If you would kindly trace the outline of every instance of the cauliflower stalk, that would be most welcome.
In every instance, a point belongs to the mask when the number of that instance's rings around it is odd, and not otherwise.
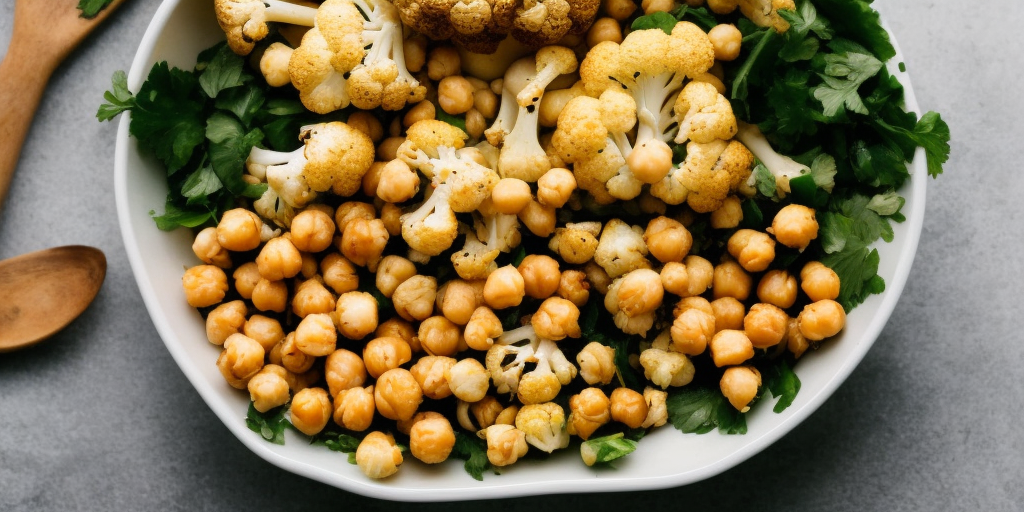
[[[296,209],[300,209],[315,199],[319,192],[331,191],[342,196],[350,196],[358,190],[363,176],[373,163],[375,148],[371,139],[364,133],[340,121],[305,126],[300,129],[299,138],[303,142],[303,146],[291,152],[281,152],[253,147],[246,161],[246,167],[250,175],[267,182],[269,188],[254,204],[257,213],[283,227],[289,226]]]
[[[497,268],[496,259],[500,253],[507,252],[518,246],[521,240],[518,216],[496,212],[486,200],[473,215],[474,225],[472,229],[462,229],[465,233],[465,243],[461,250],[454,252],[451,257],[454,268],[460,277],[467,280],[484,279]]]
[[[515,394],[523,405],[544,403],[553,400],[563,386],[569,384],[577,373],[577,369],[566,357],[553,340],[543,338],[538,335],[533,325],[527,325],[502,333],[488,350],[485,357],[485,366],[491,374],[492,381],[497,392]],[[524,373],[527,363],[537,363],[533,370]]]
[[[791,179],[812,172],[809,167],[799,163],[787,156],[777,153],[757,126],[745,123],[740,123],[736,137],[770,172],[774,176],[777,196],[781,198],[791,191],[789,183]],[[751,174],[750,179],[754,179]]]
[[[280,0],[215,0],[214,8],[217,21],[226,36],[229,47],[238,55],[248,55],[254,48],[256,43],[269,35],[269,23],[277,22],[309,27],[313,27],[317,9]]]

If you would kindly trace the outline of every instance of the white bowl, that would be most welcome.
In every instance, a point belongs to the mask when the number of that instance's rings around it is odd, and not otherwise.
[[[181,291],[182,268],[199,263],[191,250],[192,237],[185,229],[169,233],[158,230],[149,212],[162,209],[167,192],[164,172],[154,159],[142,153],[128,133],[128,115],[120,119],[115,158],[116,199],[121,230],[131,266],[150,315],[169,352],[208,405],[238,439],[261,458],[284,469],[359,494],[384,499],[410,501],[450,501],[558,493],[641,490],[679,486],[714,476],[748,459],[793,429],[814,411],[836,390],[862,359],[884,327],[897,302],[911,268],[923,221],[926,177],[925,156],[920,149],[911,168],[912,178],[904,188],[906,221],[895,226],[895,242],[878,245],[881,261],[878,274],[886,280],[886,291],[867,300],[850,314],[843,335],[801,359],[795,370],[803,385],[794,403],[780,415],[764,404],[747,415],[747,435],[684,434],[669,426],[657,429],[641,441],[636,452],[617,462],[614,470],[596,470],[583,465],[577,453],[563,453],[544,461],[521,462],[497,475],[486,472],[483,481],[472,480],[457,459],[432,468],[410,459],[394,477],[379,482],[368,479],[343,455],[309,443],[289,431],[284,446],[268,443],[245,426],[248,396],[226,385],[214,364],[219,349],[208,342],[200,315],[186,304]],[[210,0],[166,0],[159,8],[143,38],[128,78],[129,88],[136,92],[155,62],[167,61],[173,66],[191,70],[198,53],[224,37],[216,24]],[[907,74],[889,66],[905,86],[907,109],[918,111]]]

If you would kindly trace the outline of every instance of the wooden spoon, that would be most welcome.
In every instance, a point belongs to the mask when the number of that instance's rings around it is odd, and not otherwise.
[[[21,148],[28,132],[49,78],[70,52],[124,0],[115,0],[92,19],[81,18],[77,0],[15,0],[12,33],[6,56],[0,66],[0,103],[5,110],[0,129],[0,208],[1,210],[20,156]]]
[[[98,293],[106,274],[106,259],[103,253],[97,249],[85,246],[65,246],[35,252],[0,261],[0,289],[0,352],[10,351],[32,345],[49,337],[65,327],[86,309]]]

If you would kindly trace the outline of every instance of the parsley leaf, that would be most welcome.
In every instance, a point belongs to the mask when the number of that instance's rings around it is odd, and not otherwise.
[[[160,161],[166,165],[169,175],[179,170],[191,159],[196,147],[203,143],[205,136],[203,113],[203,102],[199,96],[198,81],[194,74],[175,68],[169,68],[166,62],[155,64],[135,97],[135,104],[131,109],[130,131],[142,147],[152,151]]]
[[[883,63],[870,54],[852,51],[824,55],[825,66],[824,73],[819,74],[824,83],[812,90],[813,97],[823,103],[823,114],[827,117],[833,117],[845,107],[850,111],[862,114],[869,114],[867,108],[864,104],[858,91],[861,85],[870,78],[876,75],[883,67]]]
[[[781,413],[793,403],[801,387],[801,382],[786,360],[782,359],[776,364],[770,366],[762,372],[765,379],[765,388],[775,397],[779,399],[772,410],[777,413]]]
[[[606,464],[623,457],[635,451],[637,445],[637,441],[625,438],[624,433],[620,432],[611,435],[589,439],[583,442],[580,449],[583,460],[589,466],[596,464]]]
[[[274,444],[285,445],[284,433],[287,428],[291,426],[290,422],[286,419],[285,414],[287,407],[281,406],[262,413],[257,410],[252,402],[250,402],[246,418],[246,424],[249,429],[258,434],[264,439]]]
[[[80,17],[88,19],[94,18],[114,0],[80,0],[77,7],[81,12]]]
[[[693,433],[702,434],[707,433],[717,428],[721,433],[730,434],[745,434],[747,429],[745,416],[736,410],[718,390],[710,387],[701,387],[687,386],[678,388],[670,392],[666,402],[669,420],[676,428],[685,433]]]
[[[815,4],[819,12],[829,19],[833,28],[837,34],[856,40],[880,60],[887,61],[896,55],[895,49],[892,44],[887,32],[881,24],[879,13],[871,8],[871,0],[815,0]]]
[[[455,443],[451,454],[457,458],[464,460],[464,468],[475,480],[482,481],[484,471],[492,468],[486,454],[486,442],[477,437],[457,430]]]
[[[112,89],[105,92],[103,96],[108,102],[100,105],[96,117],[101,121],[107,121],[111,120],[126,110],[130,110],[136,106],[135,98],[127,86],[127,75],[122,69],[114,72],[112,79]]]

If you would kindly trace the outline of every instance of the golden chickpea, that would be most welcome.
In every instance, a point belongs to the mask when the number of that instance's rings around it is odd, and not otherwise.
[[[427,64],[427,72],[430,79],[434,81],[439,81],[446,77],[457,75],[461,74],[461,59],[459,54],[455,47],[448,45],[434,47],[430,52]]]
[[[523,277],[525,294],[533,298],[542,299],[552,296],[557,290],[560,282],[561,274],[558,261],[548,255],[529,254],[522,261],[518,267],[518,272]]]
[[[390,236],[382,220],[378,219],[367,220],[361,218],[350,221],[342,234],[340,246],[341,253],[354,264],[368,268],[371,272],[375,271],[380,260],[384,249]]]
[[[765,303],[757,303],[750,307],[744,319],[744,331],[755,348],[766,348],[774,346],[781,342],[785,334],[789,316],[779,307]]]
[[[557,341],[567,337],[578,338],[581,334],[581,329],[578,323],[580,312],[576,305],[565,299],[558,297],[550,297],[543,301],[536,312],[531,317],[531,324],[538,336],[542,338]]]
[[[415,275],[400,283],[395,289],[391,297],[397,314],[408,321],[421,321],[427,318],[433,313],[437,290],[437,285],[435,277],[420,275]]]
[[[517,214],[525,208],[533,199],[531,190],[529,184],[522,180],[515,178],[502,178],[495,186],[492,190],[491,198],[494,209],[499,213],[508,214]]]
[[[712,286],[712,293],[714,298],[729,297],[734,297],[742,301],[747,299],[750,295],[751,290],[753,286],[753,279],[735,260],[727,260],[714,267],[714,276]]]
[[[268,241],[260,251],[255,260],[261,276],[271,281],[277,281],[298,275],[302,268],[302,258],[300,253],[288,237],[277,237]]]
[[[357,386],[340,391],[335,397],[335,404],[332,416],[334,422],[345,429],[357,432],[364,431],[370,427],[375,414],[375,405],[372,386],[364,388]]]
[[[691,249],[693,239],[691,234],[683,224],[676,220],[660,215],[649,222],[643,236],[645,242],[651,255],[663,263],[674,262],[682,262]]]
[[[746,309],[743,303],[733,297],[723,297],[710,302],[715,319],[715,328],[716,332],[726,329],[741,330],[743,327],[743,319],[746,314]]]
[[[630,17],[637,8],[637,4],[632,0],[602,0],[601,5],[605,13],[610,17],[620,22],[625,20]]]
[[[217,266],[204,264],[195,266],[186,270],[182,279],[186,300],[189,305],[196,308],[208,307],[219,303],[224,299],[229,287],[226,273]]]
[[[639,428],[647,417],[649,411],[649,407],[642,394],[629,388],[621,387],[613,390],[610,396],[610,411],[611,419],[624,424],[630,428]]]
[[[246,389],[249,380],[264,367],[265,351],[259,343],[243,334],[237,333],[229,336],[223,344],[224,348],[216,361],[216,365],[228,384],[237,389]]]
[[[454,431],[448,419],[438,413],[431,413],[414,422],[409,432],[409,449],[414,458],[428,464],[436,464],[446,460],[454,447],[456,439]]]
[[[527,453],[529,446],[526,440],[525,433],[510,424],[495,424],[477,431],[478,436],[486,440],[488,461],[494,466],[501,467],[513,464]]]
[[[806,305],[798,316],[799,330],[806,339],[812,341],[819,341],[833,336],[839,333],[845,325],[846,316],[844,308],[836,301],[829,299],[823,299]]]
[[[348,389],[362,386],[367,381],[367,371],[362,359],[358,354],[345,349],[337,349],[325,358],[324,367],[324,376],[331,396],[337,396],[340,392]]]
[[[305,279],[312,279],[318,276],[318,268],[319,264],[317,256],[316,256],[311,253],[301,252],[302,260],[302,264],[300,272],[298,275]]]
[[[407,259],[397,255],[389,255],[382,258],[376,273],[376,286],[381,293],[386,297],[391,298],[398,286],[406,280],[416,275],[417,271],[415,264]]]
[[[579,365],[579,374],[589,385],[608,385],[616,375],[615,356],[615,349],[592,340],[577,354],[576,360]]]
[[[273,318],[258,314],[254,314],[248,318],[243,325],[242,329],[242,333],[258,342],[269,353],[275,345],[285,338],[285,333],[279,321]]]
[[[777,213],[772,222],[772,226],[767,231],[774,236],[778,242],[788,247],[800,250],[804,249],[809,245],[810,241],[817,238],[819,226],[815,217],[815,210],[799,204],[791,204],[784,207]]]
[[[333,252],[324,257],[320,263],[320,269],[324,284],[331,288],[334,293],[340,294],[358,289],[359,281],[356,267],[339,253]]]
[[[424,120],[432,120],[436,118],[436,108],[433,103],[428,100],[424,100],[410,107],[402,119],[402,125],[407,128],[419,121]]]
[[[381,207],[380,218],[385,228],[391,237],[396,237],[401,235],[401,217],[403,214],[401,207],[392,203],[384,203]]]
[[[367,476],[374,479],[380,479],[388,477],[396,473],[403,461],[402,451],[398,447],[394,440],[393,436],[375,430],[364,437],[357,448],[355,456],[356,463],[362,472]]]
[[[503,330],[501,322],[490,308],[486,306],[478,306],[474,311],[465,327],[463,335],[465,341],[468,347],[474,350],[485,351],[492,345],[494,339],[502,334]]]
[[[316,357],[329,355],[336,349],[337,337],[337,330],[329,314],[311,314],[302,319],[294,331],[296,347],[305,354]]]
[[[572,172],[564,168],[557,167],[549,170],[540,177],[537,182],[537,201],[542,205],[550,207],[559,208],[563,207],[577,187],[577,182]]]
[[[486,278],[484,289],[484,302],[494,310],[517,306],[521,303],[525,295],[525,279],[516,267],[510,264],[494,271]]]
[[[271,363],[280,365],[289,371],[298,374],[305,373],[311,369],[317,358],[309,355],[298,349],[295,342],[295,332],[287,334],[284,339],[273,347],[268,358]]]
[[[701,296],[692,296],[688,297],[684,297],[678,301],[673,309],[673,316],[677,316],[689,309],[698,309],[710,315],[714,315],[714,311],[710,302],[705,298]]]
[[[472,139],[477,140],[482,137],[489,126],[489,122],[476,108],[472,108],[465,113],[466,134]]]
[[[513,404],[503,408],[494,420],[494,424],[507,425],[514,425],[516,416],[517,416],[521,406]]]
[[[212,344],[218,345],[222,345],[230,334],[240,333],[246,320],[247,308],[243,300],[235,300],[229,302],[220,304],[208,314],[205,324],[207,337]]]
[[[262,413],[283,405],[288,402],[290,395],[288,383],[284,376],[288,372],[282,367],[270,364],[265,366],[247,382],[247,388],[254,408]]]
[[[261,242],[261,234],[263,223],[258,215],[244,208],[236,208],[224,212],[216,228],[217,232],[217,240],[222,247],[230,251],[241,252],[255,249]]]
[[[422,390],[410,372],[402,368],[393,368],[380,375],[374,387],[374,394],[377,410],[383,417],[394,420],[408,420],[415,414],[423,398]]]
[[[446,378],[446,374],[450,368],[456,364],[456,360],[452,357],[428,355],[419,358],[409,369],[409,370],[422,389],[425,397],[436,400],[442,399],[452,395],[452,391]]]
[[[374,378],[378,378],[387,371],[398,367],[412,360],[412,349],[405,340],[395,337],[378,337],[366,343],[363,349],[362,358],[367,373]]]
[[[722,206],[715,210],[710,215],[710,224],[713,229],[731,229],[737,227],[743,219],[742,204],[739,198],[735,196],[729,196],[723,202]]]
[[[345,293],[338,297],[336,309],[337,327],[338,331],[345,337],[352,340],[359,340],[374,332],[378,325],[378,305],[372,295],[366,292],[353,291]]]
[[[261,278],[258,271],[258,268],[255,262],[246,262],[236,268],[232,274],[234,282],[234,287],[237,293],[244,299],[251,299],[253,291]]]
[[[673,152],[667,143],[655,138],[636,146],[626,159],[626,163],[636,179],[643,183],[650,184],[657,183],[666,177],[673,167]]]
[[[333,294],[317,279],[308,279],[297,285],[291,303],[292,312],[301,318],[316,313],[329,313],[335,311],[336,300]]]
[[[490,374],[479,360],[471,358],[465,358],[445,369],[444,376],[452,393],[461,401],[471,403],[480,401],[486,396],[490,383]]]
[[[315,209],[307,209],[299,213],[293,218],[290,228],[292,245],[299,251],[314,253],[323,251],[331,246],[336,227],[333,220],[329,214]]]
[[[459,424],[468,431],[473,432],[486,428],[491,425],[495,424],[495,420],[504,408],[496,398],[488,395],[479,401],[470,403],[463,401],[458,401],[457,405],[456,414]]]
[[[287,284],[283,281],[273,281],[263,278],[261,278],[253,289],[251,296],[251,300],[255,308],[261,311],[270,311],[279,313],[283,313],[287,308],[288,300],[288,289]]]
[[[618,44],[622,42],[623,38],[622,30],[618,20],[608,17],[603,17],[594,21],[587,33],[586,40],[589,47],[594,47],[599,43],[605,41],[610,41]]]
[[[828,299],[834,300],[839,296],[840,290],[840,279],[834,270],[817,261],[808,262],[801,270],[800,275],[800,287],[809,298],[813,301],[818,301]]]
[[[663,303],[664,293],[660,275],[653,270],[641,268],[629,272],[614,281],[605,297],[605,307],[610,312],[616,313],[620,312],[630,318],[635,318],[651,313]]]
[[[713,337],[709,346],[713,360],[716,366],[720,367],[738,365],[743,363],[750,359],[754,356],[754,350],[751,341],[743,331],[737,330],[726,329],[718,332]]]
[[[381,141],[383,137],[383,126],[381,122],[371,111],[361,110],[356,110],[350,114],[346,120],[346,124],[366,134],[372,141],[376,143]]]
[[[542,127],[553,128],[557,126],[557,119],[559,115],[569,101],[583,93],[582,87],[572,87],[567,89],[547,90],[542,97],[538,110],[538,122]],[[564,164],[553,165],[551,167],[564,167]],[[543,140],[541,140],[542,147],[546,147]]]
[[[361,183],[361,190],[363,194],[369,197],[376,197],[378,190],[382,171],[386,163],[381,161],[374,161],[362,178]]]
[[[535,235],[541,237],[548,237],[554,232],[557,220],[556,215],[556,208],[547,206],[533,200],[518,213],[518,218],[529,231]]]
[[[775,257],[775,242],[768,234],[749,229],[739,229],[729,239],[727,243],[727,250],[747,272],[759,272],[765,270]]]
[[[338,206],[335,211],[334,220],[338,231],[343,233],[351,222],[357,219],[371,220],[376,218],[376,210],[372,203],[357,201],[346,201]]]
[[[590,298],[590,285],[584,272],[577,270],[565,270],[561,275],[556,295],[570,301],[578,307],[584,306]]]
[[[716,320],[715,316],[702,309],[694,308],[688,308],[681,312],[675,319],[670,329],[670,333],[674,349],[682,354],[693,356],[702,354],[706,349],[708,344],[716,332]]]
[[[760,301],[774,305],[784,309],[791,307],[795,303],[797,296],[797,282],[796,278],[784,270],[770,270],[763,275],[758,284],[757,289],[757,296]]]
[[[457,115],[467,113],[474,105],[474,89],[471,83],[466,78],[459,75],[443,77],[438,84],[437,88],[438,96],[438,103],[445,112],[452,115]]]
[[[811,347],[811,342],[804,337],[800,330],[798,318],[790,318],[788,322],[785,340],[787,350],[793,354],[797,360]]]
[[[679,262],[668,262],[661,269],[660,276],[664,290],[678,296],[689,296],[689,281],[687,269],[685,265]]]
[[[750,409],[749,404],[756,396],[761,384],[761,376],[757,369],[751,366],[736,366],[725,369],[720,380],[720,390],[734,408],[741,412],[746,412]]]
[[[608,273],[598,264],[592,260],[584,265],[583,271],[587,276],[587,280],[596,291],[602,295],[606,294],[612,280]]]
[[[480,88],[475,90],[473,95],[474,101],[474,109],[478,111],[485,119],[494,119],[498,110],[498,96],[488,88]]]
[[[458,351],[461,331],[458,326],[444,316],[430,316],[421,322],[418,331],[418,339],[423,350],[429,355],[449,356],[453,355]]]
[[[375,334],[376,337],[397,337],[409,343],[412,348],[413,352],[418,352],[418,347],[411,342],[416,336],[416,329],[410,322],[398,317],[392,317],[379,324]]]
[[[708,8],[713,12],[717,14],[728,14],[732,12],[737,8],[738,0],[706,0]]]
[[[456,325],[466,325],[479,305],[482,299],[478,294],[475,286],[469,282],[461,279],[454,279],[447,282],[439,288],[436,297],[436,305],[441,314]]]
[[[648,406],[648,414],[641,426],[646,429],[663,426],[667,421],[668,417],[667,408],[667,392],[648,386],[643,390],[643,396]]]
[[[685,296],[696,296],[702,294],[712,287],[714,279],[714,266],[706,259],[702,257],[694,255],[690,255],[684,258],[683,263],[686,267],[687,272],[688,286],[687,291]]]
[[[380,177],[376,190],[376,194],[381,200],[391,203],[402,203],[414,197],[419,190],[421,181],[418,173],[411,169],[407,163],[400,159],[395,159],[385,164],[381,170]]]
[[[426,63],[428,40],[423,34],[418,34],[413,36],[405,38],[403,42],[403,50],[406,66],[409,71],[413,73],[418,73]]]
[[[714,27],[707,33],[712,43],[716,60],[721,61],[732,61],[739,57],[742,41],[742,34],[738,28],[732,24],[719,24]]]
[[[215,227],[207,227],[198,233],[192,245],[192,249],[195,255],[204,263],[214,265],[225,269],[230,268],[232,264],[230,254],[225,248],[221,246],[217,238],[217,231]]]
[[[570,434],[579,436],[583,440],[587,439],[600,427],[611,421],[611,402],[607,395],[598,387],[589,387],[570,397],[569,402],[570,413],[566,428]]]
[[[398,149],[405,140],[405,136],[393,136],[384,139],[377,147],[376,153],[375,157],[377,161],[389,162],[397,158]]]

